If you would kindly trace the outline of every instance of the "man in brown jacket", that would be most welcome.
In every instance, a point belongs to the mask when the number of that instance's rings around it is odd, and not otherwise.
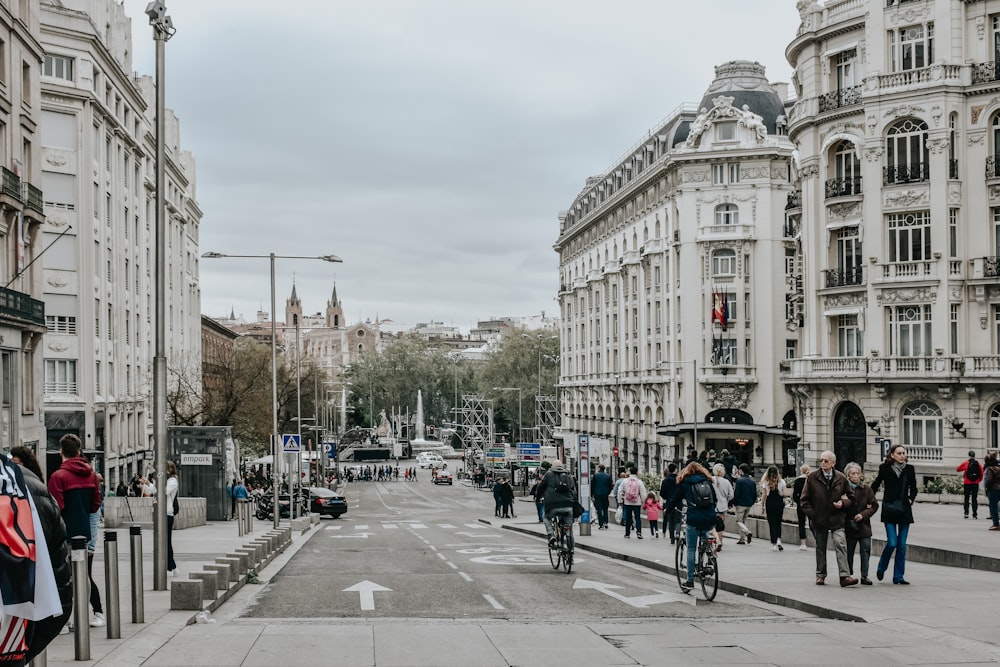
[[[859,581],[850,575],[845,532],[845,521],[846,513],[852,502],[848,492],[849,487],[847,478],[840,472],[835,469],[836,457],[832,451],[824,451],[820,456],[820,469],[810,473],[806,479],[800,499],[800,506],[810,521],[816,544],[816,585],[824,585],[827,572],[827,557],[826,552],[828,536],[832,538],[842,587],[856,585]]]

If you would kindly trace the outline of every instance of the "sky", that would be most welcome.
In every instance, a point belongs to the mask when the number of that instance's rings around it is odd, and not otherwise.
[[[391,319],[383,328],[405,329],[419,322],[441,322],[467,331],[479,321],[500,317],[558,316],[558,213],[568,208],[588,177],[605,172],[679,104],[699,101],[714,76],[714,66],[733,59],[755,60],[766,66],[770,81],[790,81],[791,71],[783,55],[800,22],[794,0],[624,0],[612,3],[589,0],[289,0],[164,0],[177,32],[165,48],[166,105],[179,115],[182,148],[193,152],[197,163],[197,200],[203,211],[199,250],[248,255],[339,256],[344,263],[276,259],[276,295],[279,320],[294,283],[306,314],[323,311],[335,284],[348,323]],[[269,262],[265,259],[202,259],[200,269],[203,314],[213,316],[235,314],[253,322],[259,309],[270,311]],[[133,69],[149,75],[155,72],[152,30],[143,12],[148,0],[123,0],[133,27]]]

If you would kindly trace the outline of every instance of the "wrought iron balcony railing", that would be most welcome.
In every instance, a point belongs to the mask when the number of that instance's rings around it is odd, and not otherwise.
[[[0,287],[0,317],[7,317],[29,322],[44,327],[45,325],[44,302],[33,298],[26,294],[9,289]]]
[[[41,190],[30,183],[26,183],[27,195],[27,200],[26,204],[28,208],[34,210],[39,213],[43,213],[43,194]]]
[[[884,168],[884,184],[896,184],[920,182],[929,180],[929,165],[926,163],[912,163],[914,164],[892,165]]]
[[[986,157],[986,178],[996,178],[1000,177],[1000,159],[995,155]]]
[[[827,288],[860,285],[864,285],[863,268],[859,266],[846,269],[830,269],[825,271],[826,283]]]
[[[851,87],[842,89],[821,95],[818,99],[818,108],[820,112],[830,111],[842,108],[859,105],[862,103],[862,86],[858,85]]]
[[[858,195],[862,194],[862,176],[854,176],[852,177],[846,177],[829,179],[825,183],[825,194],[826,198]]]
[[[21,186],[21,179],[15,173],[4,167],[2,170],[2,183],[0,183],[0,190],[2,194],[10,196],[19,201],[22,201]]]
[[[983,262],[983,277],[1000,277],[1000,257],[993,256],[991,257],[984,257]]]
[[[998,70],[996,61],[992,61],[981,63],[974,63],[972,67],[971,84],[978,84],[994,82],[1000,79],[1000,70]]]
[[[802,206],[801,199],[801,190],[795,190],[788,193],[786,205],[785,209],[787,210],[795,208],[799,208]]]

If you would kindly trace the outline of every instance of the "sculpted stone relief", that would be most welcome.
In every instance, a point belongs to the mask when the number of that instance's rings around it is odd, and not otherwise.
[[[929,288],[914,288],[910,289],[888,289],[876,290],[876,298],[879,305],[892,303],[903,304],[914,302],[922,303],[927,302],[933,302],[936,298],[936,290]]]
[[[924,112],[924,108],[920,106],[911,104],[906,104],[904,103],[891,108],[886,111],[884,115],[885,118],[898,118],[904,116],[908,116],[915,115],[919,112]]]
[[[702,108],[690,127],[689,134],[683,147],[689,150],[698,149],[702,137],[719,119],[730,120],[736,120],[737,124],[749,130],[756,143],[764,143],[767,137],[767,130],[760,115],[754,113],[744,104],[741,110],[731,106],[735,98],[731,96],[720,95],[712,100],[714,108],[710,109]],[[754,79],[748,79],[742,86],[748,89],[756,89],[759,83]],[[738,80],[735,85],[741,85]]]
[[[824,299],[824,309],[828,309],[837,307],[852,306],[867,306],[867,295],[863,292],[854,292],[827,296]]]
[[[894,192],[885,193],[884,198],[884,208],[908,208],[919,205],[927,205],[929,202],[929,190],[925,188],[921,189],[911,189]]]
[[[706,388],[709,395],[709,402],[713,409],[740,408],[744,408],[748,406],[749,396],[753,392],[754,386],[747,384],[730,384],[709,384]]]

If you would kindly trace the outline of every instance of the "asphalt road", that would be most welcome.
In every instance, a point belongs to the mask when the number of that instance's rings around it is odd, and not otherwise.
[[[577,552],[572,573],[552,569],[543,540],[483,525],[476,518],[493,514],[493,496],[461,484],[437,486],[423,482],[353,483],[346,488],[350,511],[338,520],[326,519],[304,547],[269,582],[242,616],[255,619],[324,618],[386,618],[494,620],[563,622],[636,620],[640,619],[779,618],[779,611],[720,592],[715,602],[707,603],[696,596],[681,594],[673,577],[587,552]],[[663,542],[665,559],[673,559],[670,544]],[[530,511],[534,506],[518,503],[519,508]]]

